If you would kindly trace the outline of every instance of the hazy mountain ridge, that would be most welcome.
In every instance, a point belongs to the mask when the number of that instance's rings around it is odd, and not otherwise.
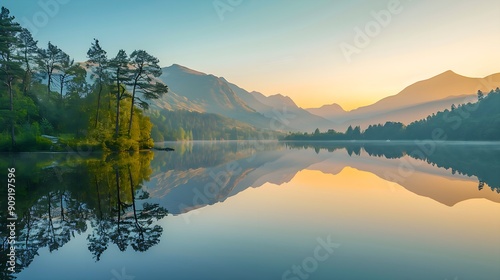
[[[384,123],[388,121],[400,122],[407,124],[413,121],[421,119],[439,111],[450,108],[452,104],[458,105],[463,104],[475,99],[477,91],[480,90],[486,93],[500,86],[500,73],[493,74],[482,78],[473,78],[463,76],[449,70],[438,75],[425,80],[420,81],[408,86],[398,93],[394,95],[384,98],[370,105],[361,107],[345,113],[339,112],[334,112],[332,117],[328,118],[336,123],[334,128],[340,130],[344,130],[350,125],[354,126],[359,125],[364,128],[371,124]],[[316,108],[312,108],[307,110],[313,112],[317,112],[326,117],[330,112]]]
[[[425,118],[434,113],[450,108],[452,104],[459,105],[475,99],[478,89],[486,93],[493,89],[500,86],[500,73],[489,75],[483,78],[473,78],[460,75],[450,70],[425,80],[416,82],[406,87],[398,93],[384,98],[370,105],[347,111],[337,104],[324,105],[319,108],[301,108],[290,97],[279,94],[267,96],[257,91],[248,91],[229,81],[224,78],[194,70],[177,64],[163,68],[163,74],[155,80],[165,83],[169,86],[169,92],[159,99],[149,101],[151,108],[159,110],[184,110],[202,113],[213,113],[247,123],[259,128],[275,130],[312,132],[316,128],[325,131],[332,128],[339,131],[344,131],[349,125],[354,126],[360,125],[363,130],[371,124],[382,124],[388,121],[401,122],[406,124]],[[92,67],[87,66],[87,72]]]
[[[289,128],[289,130],[310,131],[318,127],[322,129],[328,129],[334,126],[332,122],[320,116],[312,114],[306,110],[299,107],[290,97],[279,94],[272,95],[267,97],[261,93],[255,91],[249,92],[233,84],[229,83],[231,87],[243,100],[247,100],[249,105],[253,107],[258,112],[273,121],[272,125],[278,127]]]
[[[337,117],[345,115],[347,112],[338,104],[334,103],[329,105],[324,105],[318,108],[307,108],[306,110],[313,114],[320,116],[327,119],[333,120]]]
[[[255,111],[239,98],[229,87],[225,81],[214,76],[195,71],[179,65],[175,64],[169,67],[163,68],[163,73],[160,78],[172,91],[180,93],[183,97],[201,104],[207,112],[216,113],[219,109],[228,110],[240,110],[244,112],[253,113]]]
[[[251,124],[259,128],[286,131],[309,131],[318,126],[324,129],[332,128],[333,122],[312,114],[297,106],[293,100],[289,97],[278,94],[267,97],[257,92],[249,92],[223,78],[193,70],[177,64],[163,68],[163,73],[159,79],[168,85],[174,97],[165,97],[157,101],[153,101],[153,107],[169,110],[190,110],[205,113],[214,113]],[[193,105],[193,109],[189,109],[189,102]]]
[[[350,125],[355,126],[359,125],[364,128],[374,124],[383,124],[388,121],[400,122],[406,124],[408,124],[414,121],[422,119],[434,113],[450,108],[452,104],[458,105],[467,103],[469,101],[477,99],[476,95],[464,95],[460,96],[454,96],[442,99],[414,105],[392,109],[387,111],[381,111],[367,117],[362,117],[355,119],[347,119],[344,124],[336,127],[341,130]],[[344,115],[342,118],[346,118]]]
[[[250,124],[258,128],[275,130],[311,132],[318,128],[322,131],[333,129],[343,132],[349,125],[354,126],[360,125],[363,130],[371,124],[382,124],[388,121],[401,122],[405,124],[424,118],[434,113],[450,108],[452,104],[459,105],[475,99],[477,90],[487,93],[491,90],[500,86],[500,73],[493,74],[482,78],[473,78],[462,76],[450,70],[425,80],[419,81],[406,87],[398,93],[384,98],[370,105],[347,111],[337,104],[324,105],[319,108],[302,109],[290,97],[279,94],[267,96],[259,92],[246,90],[222,77],[204,73],[176,64],[171,66],[162,68],[163,74],[155,80],[166,83],[169,87],[169,92],[160,99],[148,101],[153,109],[161,110],[184,110],[202,113],[213,113]]]
[[[260,128],[269,129],[269,120],[255,111],[236,95],[224,79],[211,75],[196,71],[180,65],[175,64],[171,66],[163,68],[163,73],[160,77],[160,80],[168,85],[171,90],[194,104],[195,110],[202,113],[213,113],[245,122]],[[177,104],[173,104],[169,107],[173,110],[183,109],[190,110]]]
[[[487,92],[496,87],[500,86],[500,73],[487,76],[483,78],[471,78],[460,75],[450,70],[449,70],[438,75],[425,80],[420,81],[408,86],[396,95],[389,96],[382,99],[371,105],[358,108],[349,112],[357,115],[380,111],[389,110],[394,108],[426,103],[432,101],[448,98],[453,96],[474,94],[479,90]]]

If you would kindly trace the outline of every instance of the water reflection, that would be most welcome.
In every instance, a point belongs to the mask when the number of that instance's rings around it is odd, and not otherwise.
[[[308,148],[315,149],[317,154],[321,150],[326,150],[332,152],[338,149],[345,149],[350,156],[355,155],[360,156],[362,150],[372,157],[384,157],[388,159],[398,159],[408,156],[412,158],[424,161],[429,164],[447,170],[451,170],[452,174],[456,174],[477,177],[479,190],[483,189],[486,183],[493,190],[500,194],[500,176],[498,176],[498,170],[500,170],[500,144],[495,142],[472,142],[474,143],[460,142],[442,143],[431,141],[418,141],[389,143],[385,142],[321,142],[317,143],[297,142],[289,142],[285,144],[292,149]],[[411,168],[410,165],[405,168]]]
[[[57,250],[79,235],[85,235],[87,248],[96,262],[101,260],[104,252],[112,246],[122,252],[132,250],[142,253],[159,244],[164,228],[157,222],[167,216],[167,209],[174,215],[181,215],[188,223],[190,215],[198,209],[222,202],[251,188],[259,188],[268,183],[284,185],[301,173],[300,177],[312,186],[321,184],[314,179],[319,175],[315,171],[335,176],[345,170],[363,171],[379,177],[383,182],[392,182],[417,195],[428,197],[450,208],[460,202],[474,198],[482,198],[500,204],[500,177],[497,173],[500,167],[500,145],[489,143],[464,144],[400,143],[371,142],[359,143],[348,142],[290,143],[241,141],[220,143],[210,142],[191,142],[166,144],[175,148],[175,152],[148,152],[132,154],[106,155],[97,157],[71,158],[63,154],[25,154],[0,158],[0,169],[5,170],[9,167],[16,167],[18,179],[16,183],[17,241],[18,273],[30,265],[44,247],[50,252]],[[0,258],[3,280],[13,276],[6,272],[6,222],[5,216],[6,200],[1,200],[1,236],[4,241]],[[311,170],[315,172],[300,173],[305,170]],[[302,178],[310,173],[311,178]]]
[[[249,188],[258,187],[267,182],[280,185],[290,181],[301,170],[313,168],[329,174],[337,174],[346,166],[370,172],[388,181],[396,183],[417,194],[428,197],[449,206],[471,198],[484,198],[500,203],[500,176],[496,175],[500,167],[500,144],[438,144],[403,142],[396,143],[374,142],[357,143],[349,142],[335,142],[303,143],[299,142],[271,143],[256,150],[256,143],[248,142],[233,143],[196,145],[185,150],[181,162],[177,153],[164,153],[157,156],[152,164],[155,171],[149,183],[144,186],[152,195],[155,201],[168,208],[174,214],[182,214],[209,205],[221,202]],[[210,157],[211,145],[225,152],[215,152],[216,161],[209,164],[198,158]],[[183,144],[177,144],[182,150]]]
[[[144,153],[109,155],[99,158],[83,158],[73,159],[61,154],[40,154],[38,159],[30,155],[12,156],[9,160],[1,162],[2,170],[15,165],[18,175],[16,185],[16,212],[18,216],[16,231],[17,243],[17,261],[16,270],[20,271],[29,266],[41,248],[47,247],[52,252],[67,244],[72,238],[87,231],[89,224],[92,230],[88,236],[88,249],[97,261],[110,244],[114,244],[123,252],[129,247],[136,251],[145,251],[159,242],[164,228],[152,223],[167,216],[167,210],[157,204],[147,203],[148,193],[142,190],[142,184],[148,179],[152,172],[150,164],[154,153]],[[6,251],[1,251],[2,272],[6,273]],[[6,225],[5,215],[2,211],[2,230]],[[12,276],[8,273],[1,278],[6,279]],[[7,208],[3,200],[2,210]],[[5,238],[4,243],[2,250],[6,250]]]

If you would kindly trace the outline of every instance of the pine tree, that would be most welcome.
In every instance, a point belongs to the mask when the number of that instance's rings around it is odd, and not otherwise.
[[[95,39],[87,53],[87,57],[89,58],[89,62],[93,64],[92,73],[93,71],[92,77],[95,78],[99,88],[98,91],[97,105],[95,121],[94,128],[97,128],[99,117],[101,102],[101,97],[103,89],[103,84],[107,77],[106,69],[108,62],[107,54],[105,50],[103,50],[99,43],[99,40]]]
[[[160,82],[153,83],[153,78],[158,77],[162,74],[162,70],[158,64],[160,60],[143,50],[136,50],[131,54],[130,58],[133,69],[132,70],[130,87],[132,85],[132,105],[130,111],[130,117],[128,129],[128,136],[131,137],[131,130],[134,113],[134,107],[136,99],[140,102],[139,105],[143,108],[148,108],[148,103],[135,95],[139,92],[142,93],[145,99],[156,99],[160,97],[168,91],[168,87]]]
[[[351,125],[347,128],[347,129],[345,133],[345,135],[349,138],[350,138],[353,132],[353,129]]]
[[[38,52],[37,41],[34,40],[29,30],[24,27],[19,35],[21,42],[21,54],[23,58],[23,62],[25,73],[23,79],[23,92],[26,96],[30,88],[32,78],[34,74],[33,66],[32,66],[35,62],[36,56]]]
[[[60,70],[62,61],[66,58],[67,54],[66,54],[60,49],[49,41],[47,49],[40,49],[38,52],[37,63],[41,71],[47,79],[47,94],[50,95],[52,82],[53,78],[54,72]]]
[[[67,80],[65,100],[65,115],[68,119],[64,121],[67,126],[67,131],[74,132],[77,137],[83,136],[83,132],[88,126],[91,113],[89,111],[88,105],[85,101],[90,91],[90,87],[86,80],[87,71],[78,65],[75,65],[71,70],[71,78]]]
[[[22,63],[22,58],[16,54],[21,45],[18,36],[22,29],[18,23],[14,22],[14,17],[10,15],[10,11],[6,8],[2,6],[0,14],[0,80],[7,88],[10,102],[9,111],[10,109],[11,143],[13,149],[15,145],[15,125],[14,102],[14,94],[13,90],[14,82],[23,76]]]
[[[352,134],[352,139],[360,139],[361,135],[361,130],[360,126],[357,126],[353,129]]]
[[[484,93],[480,90],[479,89],[477,93],[478,99],[478,101],[482,101],[484,98]]]
[[[130,77],[129,72],[129,60],[128,56],[124,50],[120,50],[116,56],[110,61],[109,66],[112,72],[112,78],[116,83],[116,108],[115,131],[115,139],[119,138],[120,120],[120,104],[121,100],[127,97],[125,86],[129,81]]]
[[[73,62],[75,61],[69,57],[66,53],[62,52],[60,59],[59,68],[57,75],[59,78],[58,82],[59,84],[60,92],[59,90],[60,96],[60,101],[61,109],[63,106],[64,88],[80,71],[81,67]]]

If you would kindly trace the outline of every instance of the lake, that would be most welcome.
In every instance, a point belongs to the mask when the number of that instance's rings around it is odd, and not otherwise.
[[[116,280],[149,279],[401,279],[500,280],[500,143],[486,142],[303,142],[243,141],[164,143],[166,147],[176,148],[174,152],[161,151],[114,155],[94,155],[83,149],[64,154],[36,153],[0,156],[1,177],[7,179],[7,169],[14,167],[16,179],[16,274],[7,273],[8,251],[4,245],[1,254],[3,279],[112,279]],[[2,239],[7,237],[7,197],[4,183],[4,197],[1,201]]]

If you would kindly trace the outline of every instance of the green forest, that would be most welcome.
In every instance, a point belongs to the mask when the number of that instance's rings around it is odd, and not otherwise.
[[[158,59],[143,50],[135,50],[129,55],[122,49],[113,57],[109,57],[96,38],[91,43],[87,53],[88,62],[84,63],[77,63],[66,53],[51,42],[45,47],[40,47],[29,31],[18,24],[7,8],[2,7],[0,15],[0,151],[64,150],[65,147],[84,145],[99,149],[115,151],[126,151],[153,148],[151,133],[153,125],[143,111],[148,108],[148,100],[158,98],[169,91],[167,86],[154,79],[162,74]],[[58,145],[53,145],[53,138],[44,135],[57,136]]]
[[[291,133],[284,138],[284,140],[394,140],[421,140],[426,139],[441,140],[464,141],[500,141],[500,89],[497,88],[486,94],[480,91],[477,92],[478,102],[457,105],[452,105],[451,108],[433,114],[425,118],[406,125],[400,122],[387,122],[384,124],[379,124],[371,125],[363,131],[359,126],[354,127],[350,126],[345,132],[338,132],[332,129],[325,132],[321,132],[317,129],[312,133]]]
[[[150,110],[148,113],[153,124],[152,137],[156,142],[186,140],[246,140],[257,139],[261,140],[268,139],[276,139],[283,134],[267,130],[258,129],[248,124],[232,119],[215,114],[192,112],[183,110],[173,111],[166,111]]]

